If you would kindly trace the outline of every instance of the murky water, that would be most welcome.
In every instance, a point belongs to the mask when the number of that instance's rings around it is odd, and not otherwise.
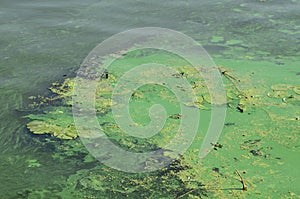
[[[270,85],[277,82],[284,81],[299,85],[300,62],[298,62],[300,54],[300,0],[283,1],[277,0],[210,1],[206,0],[174,1],[105,1],[38,1],[2,0],[0,4],[0,111],[1,118],[0,125],[0,198],[18,198],[17,194],[26,192],[26,190],[42,189],[49,186],[55,189],[71,175],[80,169],[93,167],[71,157],[64,160],[56,160],[52,158],[53,150],[49,144],[44,144],[30,134],[26,128],[26,119],[21,117],[26,114],[29,95],[47,95],[50,84],[67,76],[74,73],[88,53],[99,43],[110,36],[119,32],[138,27],[160,27],[173,29],[185,33],[201,43],[218,63],[218,59],[238,59],[242,57],[271,63],[274,65],[263,65],[259,68],[250,68],[249,71],[269,73],[262,75]],[[33,170],[34,165],[30,160],[37,160],[43,167],[37,167]],[[291,60],[289,65],[284,61]],[[286,68],[286,73],[280,72]]]

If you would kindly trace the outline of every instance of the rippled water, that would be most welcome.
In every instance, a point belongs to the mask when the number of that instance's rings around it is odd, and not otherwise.
[[[278,67],[285,67],[280,64],[281,57],[290,56],[296,58],[300,56],[300,0],[269,0],[262,2],[258,0],[224,1],[193,0],[185,1],[133,1],[129,0],[119,1],[77,1],[39,1],[1,0],[0,5],[0,78],[0,113],[1,117],[0,126],[0,197],[6,198],[13,197],[20,191],[48,186],[55,186],[56,182],[75,171],[83,165],[75,161],[55,162],[51,157],[52,148],[46,148],[32,139],[25,127],[26,121],[22,118],[23,112],[27,107],[28,97],[32,95],[42,95],[47,93],[47,89],[51,83],[71,74],[77,69],[84,58],[96,45],[108,37],[121,31],[139,27],[161,27],[168,28],[183,32],[201,43],[213,57],[222,57],[234,59],[241,55],[254,57],[260,60],[266,60],[278,63]],[[28,166],[29,159],[38,159],[45,166],[33,171]],[[231,40],[243,41],[235,45],[224,45]],[[212,36],[224,37],[224,41],[214,42]],[[300,72],[300,67],[292,69],[295,74]],[[295,75],[295,79],[300,77]]]

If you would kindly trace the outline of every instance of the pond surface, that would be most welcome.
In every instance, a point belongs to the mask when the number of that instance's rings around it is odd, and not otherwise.
[[[97,1],[39,1],[1,0],[0,5],[0,115],[0,198],[88,198],[135,197],[158,198],[163,197],[172,198],[179,197],[183,198],[204,196],[219,198],[299,198],[300,175],[298,169],[300,163],[299,158],[300,102],[299,97],[300,75],[300,0],[268,0],[210,1],[206,0],[174,1]],[[107,38],[119,32],[140,27],[160,27],[172,29],[186,34],[200,43],[212,57],[217,65],[223,65],[237,77],[245,80],[241,87],[246,90],[253,87],[258,89],[259,98],[274,100],[267,103],[248,102],[263,107],[239,111],[244,108],[228,109],[224,130],[219,141],[224,147],[212,151],[208,156],[201,175],[203,182],[207,187],[206,193],[195,194],[198,190],[191,186],[174,195],[166,188],[147,195],[143,190],[155,189],[144,182],[142,188],[131,192],[119,191],[127,188],[116,186],[117,180],[127,180],[131,176],[120,172],[109,171],[113,180],[103,179],[106,183],[102,185],[88,184],[93,181],[100,182],[100,178],[91,179],[91,173],[99,171],[107,172],[107,168],[96,161],[87,160],[87,151],[74,151],[74,143],[33,134],[25,127],[29,120],[23,116],[41,110],[33,110],[28,106],[31,102],[29,96],[50,96],[49,88],[53,82],[61,82],[67,77],[72,77],[84,59],[93,48]],[[248,185],[248,191],[242,191],[238,176],[234,174],[235,169],[239,170]],[[157,184],[156,189],[162,181],[148,181]],[[284,89],[273,87],[280,84]],[[189,183],[179,178],[182,184]]]

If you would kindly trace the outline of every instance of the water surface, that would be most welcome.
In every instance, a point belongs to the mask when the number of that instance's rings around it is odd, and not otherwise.
[[[274,83],[288,83],[299,84],[300,29],[300,1],[296,0],[283,1],[277,0],[268,0],[263,2],[258,0],[226,1],[191,0],[187,1],[134,1],[128,0],[120,1],[50,1],[38,1],[2,0],[0,4],[0,102],[0,113],[1,117],[0,126],[0,194],[1,198],[17,198],[18,193],[23,193],[29,190],[61,187],[63,182],[71,175],[80,169],[92,167],[81,162],[74,157],[59,161],[52,158],[54,152],[50,145],[44,143],[27,131],[26,126],[27,120],[21,117],[27,112],[29,102],[28,97],[34,95],[47,95],[50,84],[74,73],[88,53],[99,43],[108,37],[121,31],[141,27],[160,27],[173,29],[187,34],[202,44],[218,64],[227,64],[221,60],[228,59],[228,63],[238,68],[239,64],[235,60],[246,58],[256,61],[264,61],[271,64],[262,64],[258,67],[248,65],[247,71],[251,70],[258,73],[264,73],[260,76],[270,85]],[[32,169],[31,160],[36,160],[43,166]],[[284,170],[291,168],[296,165],[289,164]],[[291,160],[287,151],[286,158]],[[297,191],[294,187],[293,192]]]

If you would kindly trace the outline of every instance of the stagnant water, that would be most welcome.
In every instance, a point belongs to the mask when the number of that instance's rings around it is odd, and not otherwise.
[[[286,66],[283,60],[286,56],[297,61],[300,55],[300,0],[270,0],[262,1],[256,0],[220,1],[198,0],[180,1],[133,1],[129,0],[117,1],[106,0],[100,1],[93,0],[87,1],[40,1],[2,0],[0,4],[0,100],[0,198],[22,198],[19,194],[31,190],[59,186],[66,178],[80,169],[92,167],[83,164],[74,158],[63,161],[52,158],[54,149],[45,147],[29,133],[26,127],[27,120],[22,117],[28,108],[29,96],[47,94],[50,84],[74,73],[88,53],[99,43],[105,39],[119,32],[138,27],[161,27],[176,30],[186,34],[200,43],[212,57],[220,58],[237,59],[243,56],[253,57],[258,60],[265,60],[274,64],[273,68],[266,64],[263,71],[267,71],[271,82],[276,82],[280,79],[290,79],[299,84],[300,61],[291,67]],[[290,70],[291,77],[280,76],[278,70],[286,67]],[[30,165],[30,160],[36,160],[44,166],[33,169]]]

